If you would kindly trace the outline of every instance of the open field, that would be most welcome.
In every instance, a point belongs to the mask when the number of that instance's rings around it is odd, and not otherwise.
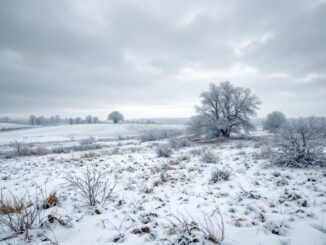
[[[10,123],[6,123],[0,122],[0,131],[6,131],[15,130],[22,129],[31,128],[29,127],[31,126],[22,124]]]
[[[254,136],[242,139],[228,139],[211,142],[191,141],[186,135],[172,142],[168,139],[144,142],[139,140],[139,136],[153,131],[168,130],[183,130],[185,126],[161,125],[116,125],[100,124],[92,125],[55,126],[0,133],[0,149],[10,150],[9,143],[15,140],[49,147],[54,145],[63,147],[78,144],[82,140],[92,136],[95,140],[86,144],[96,144],[100,146],[90,150],[72,150],[67,153],[43,154],[28,156],[17,156],[6,159],[0,159],[0,173],[2,196],[10,192],[16,196],[29,196],[33,201],[36,194],[41,208],[40,219],[30,228],[28,236],[32,244],[111,244],[115,243],[132,244],[212,244],[217,243],[224,224],[224,240],[221,244],[276,245],[323,245],[326,240],[326,170],[321,168],[303,169],[290,169],[269,166],[265,148],[268,137],[264,132],[256,132]],[[114,192],[107,200],[90,207],[78,193],[77,189],[68,184],[67,175],[80,176],[89,167],[102,173],[107,172],[106,180],[111,188],[116,180]],[[2,224],[0,232],[0,244],[24,244],[25,234],[15,234]],[[58,199],[53,206],[44,209],[44,202],[50,193],[55,193]],[[172,151],[165,157],[158,156],[164,149],[156,151],[162,145],[169,145]]]

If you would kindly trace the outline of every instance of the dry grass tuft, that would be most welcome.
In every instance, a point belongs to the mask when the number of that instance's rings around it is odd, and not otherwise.
[[[43,206],[44,209],[47,209],[57,205],[59,201],[58,196],[57,198],[56,192],[54,192],[50,194],[48,198],[44,201]]]
[[[23,209],[28,208],[32,206],[33,205],[29,203],[27,204],[22,201],[24,200],[19,200],[15,198],[11,199],[4,199],[0,200],[0,214],[3,215],[7,214],[20,213]]]

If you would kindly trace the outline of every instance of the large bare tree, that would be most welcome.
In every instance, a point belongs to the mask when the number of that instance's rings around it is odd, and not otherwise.
[[[238,132],[242,129],[248,131],[254,127],[250,121],[250,117],[255,116],[260,102],[257,96],[251,93],[250,89],[246,89],[241,87],[236,87],[227,81],[219,84],[220,85],[212,84],[209,85],[209,90],[201,93],[201,106],[197,107],[197,115],[193,117],[190,122],[190,130],[195,133],[212,137],[217,137],[221,135],[225,137],[229,137],[231,132]]]

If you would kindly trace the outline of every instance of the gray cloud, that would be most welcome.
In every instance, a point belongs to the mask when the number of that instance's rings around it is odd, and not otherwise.
[[[325,116],[326,92],[326,32],[324,23],[326,22],[326,2],[306,0],[291,1],[185,1],[46,1],[42,0],[30,1],[5,0],[0,2],[0,114],[7,115],[51,114],[56,113],[67,116],[93,114],[103,116],[112,109],[120,109],[129,117],[156,116],[188,116],[192,114],[194,104],[198,103],[198,96],[201,91],[206,89],[208,83],[229,80],[237,85],[249,87],[260,97],[263,103],[259,115],[264,115],[274,109],[281,110],[291,116],[316,114]]]

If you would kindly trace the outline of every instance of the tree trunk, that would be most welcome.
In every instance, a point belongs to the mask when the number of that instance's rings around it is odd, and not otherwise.
[[[228,129],[224,129],[226,130],[221,130],[222,135],[225,137],[230,137],[230,130]]]

